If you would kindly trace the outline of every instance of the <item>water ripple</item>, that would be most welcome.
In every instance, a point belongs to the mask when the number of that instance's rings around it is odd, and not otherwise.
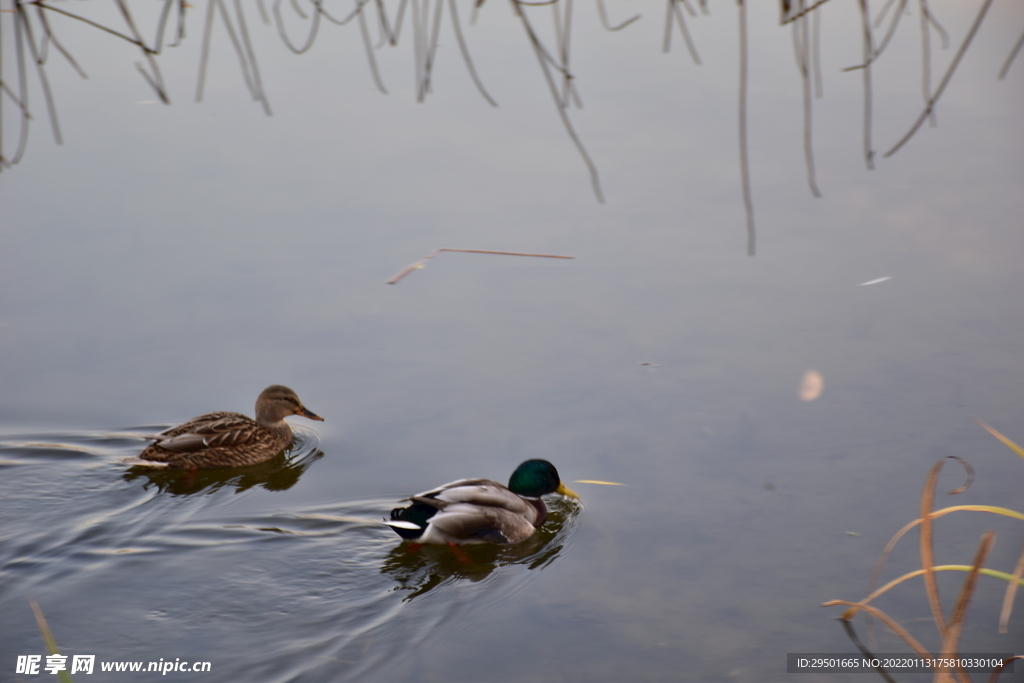
[[[417,646],[428,647],[464,613],[500,614],[530,586],[538,573],[569,551],[580,507],[570,500],[552,500],[550,518],[530,541],[514,546],[429,547],[402,542],[382,521],[395,503],[391,495],[319,505],[281,504],[273,492],[291,488],[311,465],[324,456],[318,434],[309,428],[298,428],[292,449],[273,460],[247,469],[186,472],[124,466],[159,426],[111,432],[55,432],[0,436],[0,463],[18,470],[18,477],[0,478],[5,517],[0,546],[0,611],[14,616],[19,641],[10,646],[36,652],[38,636],[25,600],[36,597],[71,652],[95,653],[102,659],[149,660],[170,654],[210,660],[229,678],[271,681],[363,680]],[[264,507],[265,511],[232,512],[241,492]],[[160,633],[159,653],[149,635]]]

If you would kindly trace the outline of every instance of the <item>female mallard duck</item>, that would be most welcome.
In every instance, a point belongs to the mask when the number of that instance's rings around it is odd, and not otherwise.
[[[235,412],[214,412],[197,417],[183,424],[164,431],[155,436],[156,441],[141,452],[140,459],[166,463],[168,467],[180,469],[235,467],[252,465],[273,458],[291,443],[292,431],[284,417],[291,415],[299,415],[323,422],[323,418],[305,408],[293,390],[277,384],[265,389],[256,400],[256,421]]]
[[[401,537],[422,543],[461,544],[490,542],[515,544],[529,538],[546,518],[547,510],[540,496],[551,493],[557,493],[579,499],[578,495],[563,484],[554,466],[546,460],[526,460],[514,471],[507,487],[489,479],[462,479],[410,497],[411,506],[391,510],[391,521],[385,520]]]

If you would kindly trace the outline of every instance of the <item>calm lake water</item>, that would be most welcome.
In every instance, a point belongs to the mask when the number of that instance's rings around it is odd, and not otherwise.
[[[47,70],[65,144],[54,145],[36,75],[29,69],[32,121],[25,157],[0,176],[0,680],[55,678],[15,673],[17,656],[48,653],[28,601],[38,600],[62,653],[96,655],[97,673],[74,680],[156,680],[157,674],[102,673],[99,661],[210,661],[210,672],[161,675],[167,681],[784,681],[787,652],[855,652],[827,599],[859,600],[887,539],[919,514],[919,497],[931,464],[949,454],[969,460],[977,478],[965,493],[935,502],[1024,508],[1024,462],[977,425],[976,417],[1023,443],[1024,329],[1024,62],[996,80],[1024,25],[1020,4],[995,2],[937,106],[937,117],[892,157],[882,158],[922,112],[920,21],[916,2],[872,70],[874,171],[864,161],[862,71],[861,21],[856,2],[836,0],[821,8],[823,98],[814,100],[814,150],[820,199],[811,196],[804,162],[802,89],[789,26],[780,26],[775,2],[749,7],[748,136],[758,252],[749,257],[737,143],[738,13],[734,2],[709,2],[710,15],[685,16],[702,64],[695,66],[677,29],[663,54],[664,4],[606,2],[610,23],[644,15],[621,31],[606,32],[595,6],[580,3],[572,18],[571,67],[583,106],[568,113],[599,174],[606,203],[597,202],[585,164],[564,129],[520,19],[502,2],[459,9],[475,67],[497,108],[473,87],[446,14],[427,101],[418,104],[411,8],[397,46],[374,51],[388,95],[376,89],[356,22],[340,27],[324,21],[310,51],[296,57],[252,8],[246,21],[272,116],[246,90],[222,20],[216,21],[202,104],[194,101],[206,5],[189,12],[186,40],[157,58],[173,104],[161,105],[136,69],[138,49],[108,34],[51,15],[56,33],[89,76],[83,81],[50,45]],[[556,500],[551,521],[522,548],[410,549],[381,521],[399,498],[466,475],[505,480],[519,461],[548,458],[583,499],[580,507]],[[256,468],[185,474],[141,472],[124,464],[153,432],[213,409],[252,412],[259,390],[274,382],[291,386],[325,423],[297,419],[293,452]],[[961,512],[936,521],[938,563],[970,564],[983,531],[998,532],[987,566],[1012,573],[1024,539],[1024,523],[993,515]],[[961,652],[1021,652],[1024,612],[1020,595],[1007,634],[996,628],[1005,582],[981,577],[961,644]],[[935,652],[940,644],[920,580],[914,579],[877,603]],[[932,86],[939,82],[974,20],[979,3],[930,2],[951,41],[947,50],[932,31]],[[444,252],[394,286],[385,281],[438,247],[572,255],[574,261]],[[897,547],[882,575],[885,581],[920,566],[914,532]],[[3,78],[16,84],[12,14],[2,14]],[[3,100],[3,154],[14,154],[20,125],[11,98]],[[530,9],[530,23],[554,53],[551,7]],[[809,369],[825,379],[820,398],[802,402],[799,383]],[[65,4],[124,30],[115,7]],[[948,612],[964,575],[945,571],[939,583]],[[132,8],[149,42],[160,6]],[[938,486],[943,493],[961,484],[963,470],[950,461]],[[907,652],[908,647],[879,627],[876,651]],[[863,675],[803,675],[800,682],[877,680]],[[295,43],[309,24],[281,5]]]

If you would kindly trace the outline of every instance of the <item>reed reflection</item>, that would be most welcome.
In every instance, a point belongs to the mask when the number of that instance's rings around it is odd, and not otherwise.
[[[56,142],[63,144],[56,107],[46,70],[51,53],[60,57],[83,78],[88,77],[59,36],[84,25],[106,38],[113,37],[139,48],[146,62],[136,68],[163,103],[171,103],[157,57],[185,40],[188,3],[166,0],[143,7],[116,0],[117,13],[108,18],[91,6],[73,11],[42,0],[19,2],[0,13],[0,45],[8,40],[13,59],[0,60],[0,104],[9,99],[17,123],[5,127],[0,107],[0,171],[19,163],[25,152],[32,115],[29,99],[32,64]],[[352,9],[339,10],[319,1],[285,3],[275,0],[269,13],[263,2],[255,3],[260,23],[275,28],[281,42],[294,54],[306,54],[328,26],[357,25],[371,75],[379,91],[387,93],[375,54],[385,47],[396,47],[404,24],[410,26],[418,102],[432,92],[434,66],[443,23],[448,22],[470,79],[486,102],[497,107],[474,64],[455,0],[405,0],[392,4],[359,0]],[[597,163],[591,158],[568,112],[583,105],[571,63],[573,4],[568,1],[535,2],[511,1],[513,12],[536,59],[562,125],[585,166],[597,201],[604,202]],[[821,17],[825,0],[781,0],[778,24],[791,30],[803,100],[803,143],[809,191],[820,198],[813,151],[812,98],[822,98]],[[227,41],[239,59],[242,83],[268,116],[272,113],[251,39],[245,4],[208,0],[202,13],[202,44],[195,100],[202,100],[213,41]],[[863,152],[867,169],[875,168],[873,69],[892,41],[903,16],[914,11],[908,0],[891,0],[873,13],[866,0],[856,0],[859,18],[846,29],[861,34],[862,62],[844,70],[860,70],[863,81]],[[922,54],[921,79],[924,108],[907,133],[882,156],[891,156],[909,140],[926,120],[935,125],[935,108],[984,19],[993,0],[984,0],[938,86],[932,87],[932,35],[940,37],[944,48],[950,44],[949,35],[925,0],[920,0],[917,10]],[[749,75],[748,2],[737,0],[739,62],[738,105],[739,174],[747,226],[749,255],[757,251],[747,129]],[[706,0],[697,0],[698,11],[689,0],[667,0],[663,34],[663,52],[669,52],[674,25],[678,29],[696,66],[702,63],[687,20],[710,14]],[[612,22],[602,1],[596,5],[605,31],[615,32],[637,23],[641,14]],[[1024,35],[1011,49],[998,74],[1003,79],[1024,44]],[[484,1],[475,2],[468,22],[473,25]],[[12,152],[4,147],[5,137],[18,140]],[[16,135],[4,136],[5,129],[17,127]],[[880,41],[874,35],[884,27]],[[147,43],[150,30],[156,37]]]

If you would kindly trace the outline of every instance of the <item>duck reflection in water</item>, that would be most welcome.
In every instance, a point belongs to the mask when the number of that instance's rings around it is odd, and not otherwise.
[[[258,486],[270,491],[284,491],[295,485],[309,466],[324,457],[324,451],[305,445],[301,436],[290,448],[269,460],[248,467],[195,470],[156,469],[146,466],[131,467],[122,477],[125,481],[146,480],[143,486],[146,490],[155,485],[160,492],[176,495],[189,495],[202,492],[212,492],[222,488],[233,488],[240,492]]]

